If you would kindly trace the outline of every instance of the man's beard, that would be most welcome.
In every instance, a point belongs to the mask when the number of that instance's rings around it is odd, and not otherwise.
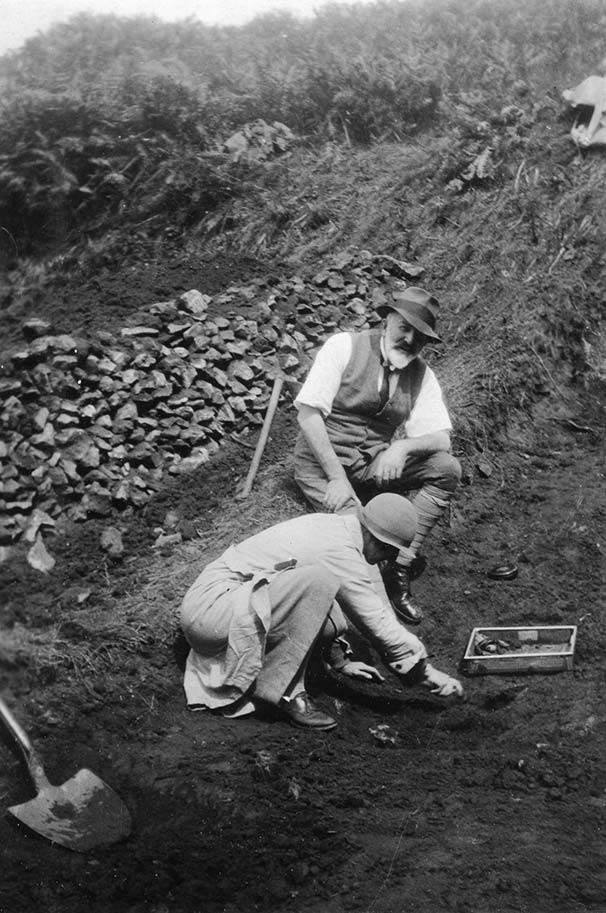
[[[390,364],[396,369],[400,370],[406,367],[414,358],[416,353],[410,349],[403,349],[397,346],[393,346],[387,350],[387,358]]]

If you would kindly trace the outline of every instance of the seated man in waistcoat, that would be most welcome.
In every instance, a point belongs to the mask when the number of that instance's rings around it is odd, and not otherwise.
[[[384,563],[381,568],[385,589],[400,620],[417,625],[422,619],[422,612],[411,598],[410,581],[422,571],[425,561],[419,549],[446,508],[460,480],[461,467],[450,451],[451,423],[436,376],[419,354],[427,342],[441,342],[436,330],[438,302],[428,291],[391,278],[386,284],[377,311],[384,319],[382,328],[336,333],[323,344],[295,401],[300,429],[295,449],[295,480],[314,509],[331,512],[348,512],[380,490],[402,493],[416,491],[412,499],[418,518],[417,532],[409,547],[402,548],[396,560]]]

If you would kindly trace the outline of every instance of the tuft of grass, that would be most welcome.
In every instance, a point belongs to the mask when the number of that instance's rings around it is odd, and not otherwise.
[[[64,620],[47,628],[27,628],[19,624],[8,630],[0,631],[2,646],[0,653],[0,664],[9,667],[28,666],[37,671],[73,671],[78,675],[86,675],[116,668],[125,654],[136,655],[148,655],[153,648],[166,644],[174,630],[174,624],[167,623],[161,626],[152,623],[150,619],[136,622],[116,619],[95,624],[73,619]]]

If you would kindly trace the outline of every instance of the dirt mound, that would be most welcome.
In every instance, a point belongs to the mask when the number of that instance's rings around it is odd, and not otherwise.
[[[151,250],[145,258],[135,257],[124,262],[113,255],[108,258],[108,265],[89,263],[79,270],[77,263],[67,261],[62,270],[56,268],[47,286],[13,291],[8,299],[12,304],[1,313],[4,346],[22,341],[20,329],[22,322],[33,315],[46,317],[58,331],[68,333],[119,329],[130,314],[155,302],[174,298],[191,289],[198,289],[204,294],[213,295],[232,283],[246,282],[255,277],[267,275],[267,264],[252,257],[223,254],[205,258],[203,254],[191,254],[169,246],[155,254]]]

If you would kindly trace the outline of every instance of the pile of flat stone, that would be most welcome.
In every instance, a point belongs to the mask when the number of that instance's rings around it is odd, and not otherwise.
[[[135,313],[117,335],[106,331],[85,335],[56,334],[49,322],[34,318],[23,323],[24,346],[5,355],[0,371],[0,421],[4,432],[0,444],[0,545],[34,536],[37,529],[63,515],[71,520],[108,517],[116,511],[139,509],[159,490],[166,475],[193,471],[209,460],[227,434],[249,435],[262,423],[276,369],[300,379],[308,368],[310,351],[339,328],[360,328],[377,319],[369,297],[376,277],[399,262],[362,252],[341,254],[322,271],[307,278],[296,276],[270,283],[259,280],[243,287],[232,287],[214,299],[195,290]],[[418,275],[420,268],[399,263],[402,274]]]

